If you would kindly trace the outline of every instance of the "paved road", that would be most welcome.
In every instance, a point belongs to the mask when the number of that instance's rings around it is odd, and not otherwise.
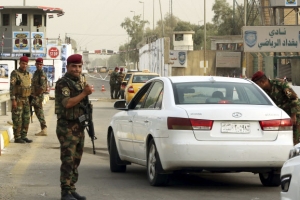
[[[90,139],[86,137],[83,159],[79,168],[79,180],[77,187],[79,193],[85,195],[92,200],[178,200],[187,199],[196,200],[200,199],[207,200],[280,200],[280,187],[268,188],[262,186],[257,175],[249,173],[239,173],[221,174],[217,173],[189,174],[175,175],[171,177],[171,181],[167,187],[153,187],[148,184],[145,167],[134,165],[128,166],[126,173],[111,173],[109,169],[109,161],[106,142],[106,130],[111,117],[118,111],[112,108],[114,102],[107,98],[106,94],[97,90],[93,97],[101,99],[97,101],[93,101],[94,109],[94,120],[96,135],[99,139],[95,141],[97,155],[92,154],[92,145]],[[47,102],[45,109],[45,113],[48,126],[49,135],[46,137],[38,137],[33,135],[40,130],[36,117],[34,123],[30,125],[29,134],[29,138],[35,140],[30,144],[17,144],[11,143],[5,150],[0,158],[0,200],[52,200],[60,198],[59,177],[60,158],[59,151],[59,144],[55,134],[56,122],[56,117],[54,114],[54,100]],[[96,88],[108,82],[100,80],[87,80],[93,82]]]

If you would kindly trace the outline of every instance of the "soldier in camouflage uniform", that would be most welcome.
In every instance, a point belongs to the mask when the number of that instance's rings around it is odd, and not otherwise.
[[[117,80],[118,76],[118,72],[119,68],[117,67],[115,67],[115,69],[110,75],[110,89],[111,99],[115,99],[117,98],[117,94],[115,90],[116,88]]]
[[[117,79],[118,83],[118,87],[117,85],[118,89],[118,94],[117,98],[118,100],[121,95],[121,99],[124,99],[124,91],[125,90],[121,89],[121,85],[125,75],[123,72],[124,68],[120,68],[120,73],[119,71]]]
[[[13,131],[15,143],[30,143],[33,141],[29,139],[28,140],[27,135],[29,124],[30,116],[29,97],[31,93],[31,87],[30,89],[31,79],[30,74],[26,70],[28,63],[28,57],[24,56],[20,58],[19,67],[18,69],[11,72],[10,79],[10,97],[12,105],[12,111]]]
[[[288,84],[288,83],[278,79],[273,80],[269,80],[265,75],[263,72],[259,71],[253,75],[252,80],[254,82],[262,88],[270,97],[278,107],[282,109],[290,116],[293,123],[293,137],[294,145],[298,144],[299,143],[300,135],[300,102],[297,95],[294,91]]]
[[[78,179],[78,168],[82,157],[85,137],[84,132],[84,128],[78,118],[84,114],[84,112],[80,106],[83,102],[84,98],[92,93],[93,88],[84,82],[81,75],[82,67],[82,56],[78,54],[75,54],[68,57],[67,62],[67,73],[56,83],[55,92],[55,112],[57,115],[57,125],[56,132],[60,145],[60,156],[62,164],[60,169],[61,197],[62,200],[82,200],[87,199],[83,196],[80,196],[76,191],[75,184]]]
[[[31,93],[32,99],[31,106],[35,107],[34,108],[34,111],[36,115],[39,120],[41,129],[41,132],[34,134],[37,136],[47,136],[47,128],[45,119],[44,114],[43,107],[42,103],[44,99],[44,92],[46,91],[47,87],[47,77],[44,71],[43,70],[43,59],[41,58],[37,58],[36,60],[36,64],[35,64],[37,69],[33,75],[31,86]]]

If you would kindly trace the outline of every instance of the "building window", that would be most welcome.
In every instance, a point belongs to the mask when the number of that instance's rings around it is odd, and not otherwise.
[[[42,15],[34,15],[34,24],[33,22],[34,26],[40,27],[42,24]]]
[[[175,41],[183,41],[183,34],[175,34]]]
[[[2,25],[5,26],[9,26],[10,25],[10,21],[9,18],[10,20],[10,15],[8,14],[3,14],[2,17]]]
[[[16,21],[15,25],[18,26],[27,26],[27,14],[23,14],[20,13],[16,14],[16,20],[15,23]]]

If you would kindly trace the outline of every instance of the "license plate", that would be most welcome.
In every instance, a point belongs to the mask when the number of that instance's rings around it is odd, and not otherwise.
[[[222,123],[221,132],[224,133],[250,133],[250,124],[248,123]]]

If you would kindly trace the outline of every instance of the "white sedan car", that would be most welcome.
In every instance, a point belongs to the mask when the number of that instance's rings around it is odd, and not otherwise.
[[[300,178],[300,144],[297,144],[290,152],[289,156],[289,160],[286,161],[283,166],[281,170],[281,200],[296,200],[300,199],[300,192],[299,188]]]
[[[266,93],[250,80],[236,78],[205,76],[177,76],[175,77],[160,77],[149,80],[126,106],[123,100],[115,102],[114,107],[122,111],[113,116],[108,128],[107,141],[110,158],[110,168],[112,172],[125,172],[128,164],[135,163],[147,167],[147,174],[150,185],[156,186],[167,184],[169,175],[174,172],[179,171],[199,172],[203,170],[213,172],[249,172],[258,173],[263,186],[280,186],[280,171],[283,164],[288,158],[289,151],[293,147],[292,132],[292,123],[289,116],[281,109],[276,106]]]

